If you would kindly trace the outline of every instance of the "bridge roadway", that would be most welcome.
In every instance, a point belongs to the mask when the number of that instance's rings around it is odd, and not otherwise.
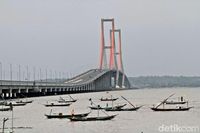
[[[65,82],[67,84],[71,86],[79,84],[77,85],[81,85],[86,84],[95,80],[104,74],[110,70],[108,70],[92,69],[75,77]]]
[[[103,91],[110,90],[115,88],[116,78],[115,79],[117,71],[104,69],[103,70],[97,69],[92,69],[85,72],[70,79],[64,81],[50,82],[46,82],[46,80],[40,81],[14,81],[4,80],[0,81],[0,93],[2,98],[9,98],[22,97],[26,96],[27,97],[40,96],[47,95],[64,94],[75,93],[86,92],[99,91]],[[126,79],[126,87],[130,87],[130,85],[127,78]],[[122,73],[119,75],[121,75],[119,79],[122,79]]]

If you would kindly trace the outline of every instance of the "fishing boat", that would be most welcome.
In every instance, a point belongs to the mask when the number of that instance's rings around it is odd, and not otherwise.
[[[15,102],[18,103],[32,103],[34,101],[32,100],[28,100],[27,96],[26,96],[22,94],[19,94],[21,95],[19,96],[23,98],[20,98]]]
[[[0,105],[4,105],[5,103],[5,101],[0,101]]]
[[[118,109],[120,109],[124,107],[125,106],[127,105],[125,104],[121,104],[123,105],[110,106],[103,107],[99,106],[89,106],[90,109],[95,110],[101,109],[108,110],[113,108]]]
[[[78,100],[58,100],[59,103],[67,103],[72,102],[76,102]]]
[[[13,108],[12,103],[9,103],[9,107],[4,105],[7,104],[6,100],[5,102],[4,100],[4,104],[3,103],[0,109],[0,111],[11,111]]]
[[[68,114],[58,113],[48,114],[50,115],[45,114],[45,115],[48,119],[57,118],[61,119],[64,118],[78,117],[85,117],[91,113],[92,112],[87,112],[87,113],[73,114]]]
[[[179,106],[175,108],[156,108],[152,107],[151,109],[154,111],[187,111],[192,108],[194,107],[185,107]]]
[[[19,100],[15,102],[18,103],[27,103],[25,104],[29,103],[32,103],[33,101],[34,100],[30,100],[22,101],[24,100]]]
[[[72,121],[100,121],[111,120],[117,116],[118,115],[111,115],[107,116],[103,116],[91,117],[74,117],[68,118]]]
[[[164,107],[166,103],[167,100],[175,94],[170,95],[168,98],[165,99],[159,104],[155,107],[154,106],[150,108],[154,111],[187,111],[192,108],[194,107],[188,107],[188,103],[187,106],[187,107],[180,106],[176,106],[174,109],[174,107],[166,108]],[[159,108],[162,104],[163,106],[163,108]]]
[[[89,101],[91,102],[91,106],[89,106],[90,109],[95,110],[103,109],[103,110],[107,109],[116,108],[123,108],[123,107],[127,105],[125,104],[119,105],[115,105],[114,107],[113,102],[112,100],[112,106],[108,106],[108,105],[107,103],[105,107],[101,107],[101,106],[94,103],[90,97]]]
[[[179,98],[178,97],[178,101],[175,101],[171,100],[171,101],[168,100],[164,103],[167,104],[184,104],[188,102],[184,100],[182,96]]]
[[[10,106],[10,103],[12,103],[12,106],[24,106],[28,103],[21,103],[13,102],[9,102],[4,105],[6,106]]]
[[[102,97],[101,97],[100,101],[115,101],[120,98],[113,98],[113,96],[111,94],[110,97],[104,97],[106,98]],[[107,93],[108,93],[108,92],[107,91]]]
[[[111,108],[107,108],[104,110],[109,111],[136,111],[142,107],[143,106],[137,106],[132,104],[129,100],[122,96],[121,97],[129,103],[132,107],[128,108],[114,108],[116,107]]]
[[[120,98],[111,98],[113,97],[109,98],[103,98],[103,97],[99,100],[104,101],[116,101],[118,99]]]
[[[136,111],[142,107],[143,106],[134,106],[136,107],[126,108],[110,108],[104,110],[106,111]]]
[[[100,105],[97,105],[97,113],[98,111],[97,116],[85,117],[70,117],[69,119],[72,121],[101,121],[110,120],[116,117],[118,115],[108,115],[105,111],[100,109]],[[99,116],[99,111],[103,112],[103,113],[107,115],[105,116]],[[89,100],[94,104],[91,99]]]
[[[0,109],[0,111],[10,111],[12,109],[9,107],[3,107],[3,105]]]
[[[67,100],[61,97],[60,98],[58,101],[59,103],[63,103],[76,102],[77,100],[73,98],[69,95],[70,99],[71,100]]]
[[[183,104],[187,103],[187,101],[166,101],[165,104]]]
[[[72,104],[70,103],[52,103],[54,102],[50,103],[44,104],[44,106],[49,107],[56,107],[69,106]]]

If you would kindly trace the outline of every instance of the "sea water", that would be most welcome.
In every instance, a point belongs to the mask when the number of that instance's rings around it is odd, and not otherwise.
[[[51,101],[57,101],[60,96],[51,96],[43,97],[31,98],[34,102],[25,106],[18,107],[14,107],[13,113],[13,117],[14,131],[16,133],[159,133],[164,132],[173,133],[185,132],[200,133],[200,88],[159,88],[157,89],[146,89],[128,90],[120,91],[100,92],[73,94],[70,95],[75,99],[79,100],[68,107],[45,107],[44,104]],[[127,103],[127,107],[132,107],[120,96],[122,96],[129,100],[132,104],[137,105],[142,105],[144,106],[137,111],[121,112],[105,112],[108,114],[118,114],[113,120],[103,121],[74,122],[67,119],[47,119],[44,114],[57,113],[70,114],[73,109],[75,113],[83,113],[91,111],[88,107],[90,103],[89,99],[91,98],[94,103],[105,107],[107,103],[110,107],[113,103],[114,105]],[[188,111],[172,112],[156,112],[151,110],[150,108],[153,104],[157,104],[167,97],[174,93],[176,94],[172,97],[176,100],[181,96],[189,100],[189,106],[195,106]],[[0,112],[0,123],[1,127],[0,131],[1,133],[2,127],[3,118],[10,118],[5,124],[6,129],[5,130],[6,132],[10,131],[12,116],[12,111],[6,112]],[[120,98],[114,102],[101,102],[99,99],[102,97],[112,97],[111,96]],[[89,116],[97,116],[97,111],[92,111]],[[103,111],[99,111],[99,115],[105,116],[106,115]],[[64,98],[69,98],[68,95],[60,95]]]

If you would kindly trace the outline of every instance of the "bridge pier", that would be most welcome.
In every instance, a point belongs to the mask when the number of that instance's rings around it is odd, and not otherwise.
[[[2,89],[2,99],[9,99],[9,89]]]
[[[20,98],[27,97],[28,91],[28,89],[26,88],[20,88],[19,91],[20,92],[19,95]]]
[[[46,93],[48,93],[52,92],[52,88],[47,88]]]
[[[57,94],[61,94],[60,91],[61,93],[61,89],[60,88],[56,88],[56,92]]]
[[[12,89],[12,98],[17,98],[17,93],[19,93],[19,88],[14,88],[16,89]]]
[[[41,88],[40,91],[42,93],[46,93],[48,89],[49,88]]]
[[[46,92],[41,92],[45,95],[51,95],[52,91],[52,88],[50,87],[49,86],[46,90]]]
[[[52,88],[51,95],[55,95],[56,93],[56,88]]]
[[[10,90],[9,89],[8,98],[12,98],[12,91]]]
[[[20,93],[28,93],[28,89],[20,89]]]

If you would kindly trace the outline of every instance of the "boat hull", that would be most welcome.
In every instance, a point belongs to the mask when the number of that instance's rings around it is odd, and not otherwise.
[[[169,101],[164,102],[167,104],[185,104],[187,102],[185,101],[176,102],[170,101],[172,102]]]
[[[107,111],[136,111],[142,107],[140,105],[139,107],[129,108],[117,108],[105,109]]]
[[[43,106],[50,107],[57,107],[70,106],[71,104],[72,103],[68,103],[64,104],[46,104]]]
[[[0,111],[10,111],[12,109],[10,108],[0,108]]]
[[[116,115],[112,115],[110,116],[96,117],[76,117],[68,118],[72,121],[102,121],[111,120],[116,117]]]
[[[105,109],[104,110],[115,108],[118,109],[124,108],[123,107],[127,105],[125,104],[121,105],[119,105],[111,107],[102,107],[94,106],[90,106],[88,107],[92,109],[93,110]]]
[[[78,100],[67,100],[69,101],[65,100],[60,100],[57,102],[62,103],[67,103],[76,102]]]
[[[25,106],[27,104],[25,103],[12,103],[12,106]],[[10,106],[10,103],[6,104],[4,105],[6,106]]]
[[[49,119],[56,118],[61,119],[65,118],[78,117],[85,117],[89,115],[91,113],[89,112],[90,113],[79,114],[69,115],[59,114],[53,115],[49,115],[45,114],[45,116]]]
[[[165,108],[150,108],[154,111],[187,111],[193,107],[188,107],[186,108],[167,108],[169,109]]]
[[[101,98],[100,101],[115,101],[119,98]]]
[[[18,101],[15,103],[23,103],[27,104],[28,103],[32,103],[34,101],[32,100],[28,101]]]

